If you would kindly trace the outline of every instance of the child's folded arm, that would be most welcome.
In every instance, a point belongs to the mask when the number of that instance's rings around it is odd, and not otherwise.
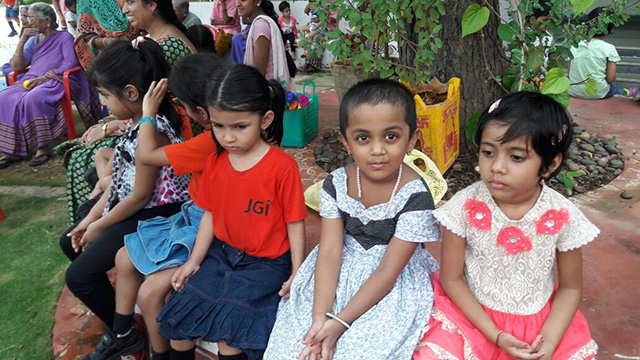
[[[342,320],[350,324],[366,312],[388,294],[396,282],[398,277],[402,272],[414,253],[419,243],[404,241],[393,236],[380,263],[376,269],[356,293],[340,314],[335,314]]]

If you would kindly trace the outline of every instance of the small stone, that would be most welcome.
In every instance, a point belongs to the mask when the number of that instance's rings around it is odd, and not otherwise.
[[[585,140],[589,139],[591,136],[588,132],[584,131],[585,132],[581,132],[578,136],[580,139]]]
[[[569,197],[573,195],[573,190],[569,188],[565,188],[563,192],[565,196]]]
[[[578,171],[580,169],[578,165],[574,162],[569,160],[568,162],[567,160],[567,168],[571,171]]]
[[[605,146],[606,151],[611,154],[618,154],[619,152],[619,151],[614,145],[610,144]]]
[[[323,151],[323,149],[321,148],[316,148],[314,151],[314,155],[320,155]]]
[[[353,160],[352,156],[348,156],[345,160],[345,165],[347,165],[353,163],[354,160]]]
[[[587,172],[585,170],[581,169],[582,170],[578,170],[578,173],[582,174],[580,175],[582,176],[586,176],[587,174]]]
[[[586,192],[586,188],[585,187],[580,185],[576,185],[574,188],[577,193],[584,193]]]
[[[318,149],[322,149],[324,146],[325,145],[321,142],[319,142],[315,144],[315,148]]]
[[[596,165],[596,162],[592,160],[585,159],[581,159],[580,162],[582,164],[587,166],[592,165]]]
[[[614,175],[617,176],[622,172],[622,169],[617,169],[614,171]]]
[[[605,170],[609,172],[613,172],[617,169],[610,167],[605,167]]]
[[[634,196],[630,193],[626,191],[625,191],[620,194],[621,198],[625,199],[629,200],[627,199],[632,199],[633,197]]]
[[[597,166],[596,168],[597,172],[601,174],[605,174],[606,172],[606,171],[603,167]]]
[[[574,133],[579,134],[583,132],[586,132],[586,128],[583,128],[585,127],[578,125],[576,125],[572,128],[574,129]]]
[[[334,144],[338,142],[339,141],[335,138],[331,138],[327,140],[327,143],[332,144]]]
[[[346,156],[345,153],[342,153],[338,154],[338,160],[343,160],[347,158],[347,154]]]
[[[454,171],[461,171],[463,167],[462,166],[460,163],[454,163],[452,167]]]
[[[337,166],[335,165],[331,165],[329,169],[331,170],[329,171],[333,171],[337,169]]]
[[[613,159],[609,161],[609,165],[614,168],[618,169],[622,169],[624,167],[624,163],[621,160]]]
[[[579,161],[579,154],[574,148],[570,148],[568,155],[569,159],[576,161]]]
[[[590,152],[586,151],[582,151],[581,154],[582,157],[589,159],[593,157],[593,154]]]
[[[603,147],[599,145],[594,145],[594,148],[595,152],[607,154],[606,149]]]
[[[582,143],[584,144],[580,144],[580,148],[589,152],[592,153],[595,151],[594,146],[590,144],[588,144]]]
[[[325,144],[323,148],[325,150],[331,150],[332,148],[333,147],[329,144]]]
[[[337,154],[335,152],[331,151],[325,151],[322,153],[322,157],[329,158],[327,159],[332,159],[336,158]]]

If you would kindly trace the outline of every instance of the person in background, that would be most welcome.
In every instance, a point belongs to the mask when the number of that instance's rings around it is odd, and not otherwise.
[[[210,29],[203,25],[196,25],[188,28],[186,34],[187,37],[195,47],[198,53],[208,53],[215,54],[216,52],[214,39],[213,34]]]
[[[65,0],[65,5],[68,10],[65,16],[65,21],[67,25],[67,29],[75,38],[77,26],[76,1],[77,0]]]
[[[189,0],[174,0],[173,3],[173,7],[175,12],[178,19],[187,29],[195,25],[201,25],[202,23],[199,17],[193,13],[189,11]]]
[[[609,24],[607,28],[603,31],[598,31],[590,41],[581,41],[577,47],[570,48],[574,59],[569,62],[569,74],[570,86],[568,91],[570,96],[587,99],[600,99],[612,97],[614,95],[630,95],[635,96],[637,93],[637,89],[632,89],[633,95],[629,90],[625,91],[617,88],[614,82],[616,79],[616,63],[620,61],[620,57],[614,45],[609,43],[604,40],[606,36],[610,34],[613,29],[613,24]],[[597,26],[597,19],[601,14],[606,16],[604,7],[599,7],[592,10],[588,16],[588,22]],[[591,78],[597,82],[597,92],[595,95],[587,93],[585,80]]]
[[[59,19],[61,28],[66,31],[67,29],[66,21],[65,20],[65,16],[68,11],[68,10],[65,4],[65,0],[52,0],[52,4],[54,8],[58,18]]]
[[[210,24],[217,30],[216,47],[216,53],[219,57],[223,57],[229,50],[232,46],[232,39],[235,35],[240,33],[241,29],[240,18],[235,0],[216,0],[213,5],[213,8],[210,19]],[[241,56],[239,63],[242,63],[242,58]],[[246,36],[244,38],[246,41]]]
[[[312,9],[313,7],[317,7],[317,4],[308,4],[305,9],[305,13],[309,14],[313,11],[326,11],[326,23],[318,25],[322,31],[321,35],[317,36],[314,36],[309,45],[305,51],[306,55],[305,62],[299,69],[300,72],[315,71],[321,70],[322,66],[322,59],[326,45],[324,40],[326,39],[325,33],[338,27],[338,22],[339,8],[333,9],[329,8],[319,9]]]
[[[279,9],[282,15],[278,20],[278,21],[283,33],[283,39],[285,43],[285,47],[289,50],[291,55],[294,60],[295,58],[295,50],[297,34],[297,22],[295,17],[291,16],[291,9],[290,4],[286,1],[284,1],[279,4]]]
[[[18,33],[14,27],[13,22],[14,20],[18,26],[20,25],[18,16],[19,12],[19,0],[4,0],[4,4],[6,7],[6,18],[9,25],[11,29],[11,31],[7,37],[12,37],[18,35]]]
[[[4,64],[2,67],[2,72],[5,78],[8,78],[9,74],[14,71],[21,71],[26,69],[31,61],[32,56],[36,46],[37,46],[37,37],[32,36],[37,34],[36,30],[32,28],[27,20],[28,12],[28,6],[24,6],[20,8],[21,30],[20,38],[16,49],[11,58],[9,63]],[[16,80],[20,80],[25,74],[19,74]]]

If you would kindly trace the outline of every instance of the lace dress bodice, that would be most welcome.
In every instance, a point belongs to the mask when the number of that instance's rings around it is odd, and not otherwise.
[[[536,203],[521,220],[510,220],[495,203],[489,191],[481,180],[458,193],[449,201],[434,212],[434,216],[451,232],[466,239],[464,274],[465,280],[471,292],[480,303],[494,310],[512,314],[525,315],[536,314],[547,303],[554,289],[553,272],[556,250],[562,252],[576,249],[595,239],[599,233],[599,229],[589,221],[575,205],[551,188],[544,186]]]

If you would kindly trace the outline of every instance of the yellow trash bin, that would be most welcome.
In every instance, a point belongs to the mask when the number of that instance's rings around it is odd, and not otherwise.
[[[454,77],[449,80],[447,99],[442,103],[434,105],[426,105],[418,94],[415,97],[418,127],[420,133],[418,142],[420,146],[421,151],[427,155],[436,165],[442,174],[453,164],[459,153],[459,141],[460,135],[459,118],[460,96],[460,79]]]

